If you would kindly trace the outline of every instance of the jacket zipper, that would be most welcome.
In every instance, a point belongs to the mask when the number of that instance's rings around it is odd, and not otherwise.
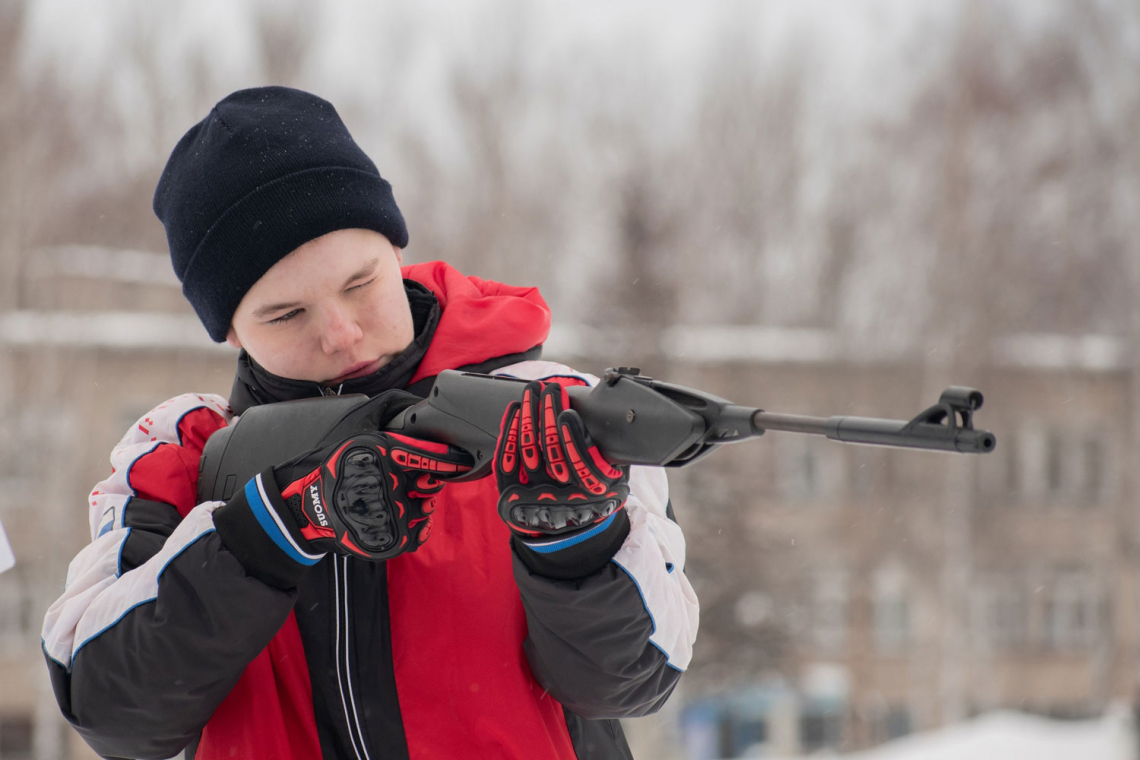
[[[348,558],[334,556],[334,593],[336,600],[336,656],[338,685],[351,744],[358,760],[370,760],[361,728],[352,683],[350,658],[349,617]]]

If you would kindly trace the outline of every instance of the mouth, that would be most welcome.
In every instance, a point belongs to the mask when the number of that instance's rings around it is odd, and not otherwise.
[[[386,357],[381,357],[380,359],[358,363],[350,367],[341,375],[331,380],[326,381],[324,384],[328,386],[333,386],[346,381],[371,374],[379,370],[385,363]]]

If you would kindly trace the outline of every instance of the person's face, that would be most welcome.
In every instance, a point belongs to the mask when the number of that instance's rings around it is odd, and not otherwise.
[[[382,235],[371,230],[349,229],[328,233],[297,248],[267,271],[245,295],[234,315],[226,342],[246,350],[265,370],[280,376],[334,386],[346,380],[373,373],[404,351],[414,338],[413,322],[401,275],[402,253]]]

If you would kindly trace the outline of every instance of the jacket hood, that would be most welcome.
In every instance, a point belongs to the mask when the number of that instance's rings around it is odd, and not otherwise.
[[[464,275],[445,262],[437,261],[406,266],[402,275],[427,287],[439,301],[442,311],[436,331],[411,383],[436,375],[442,370],[481,364],[501,356],[524,353],[544,343],[548,337],[551,321],[550,310],[537,288],[512,286]]]

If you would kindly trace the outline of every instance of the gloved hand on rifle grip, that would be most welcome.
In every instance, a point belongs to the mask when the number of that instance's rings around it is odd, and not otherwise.
[[[225,504],[213,511],[214,526],[224,545],[250,575],[281,589],[296,588],[308,569],[328,552],[380,561],[417,549],[430,536],[434,506],[431,498],[443,488],[444,480],[470,470],[470,456],[458,449],[393,433],[372,432],[372,426],[258,473]]]
[[[503,416],[494,464],[499,494],[498,506],[500,516],[526,548],[545,556],[527,564],[545,574],[566,577],[578,576],[573,567],[588,573],[600,562],[606,563],[628,531],[628,522],[622,510],[629,493],[627,469],[608,463],[590,438],[579,415],[569,407],[567,389],[558,383],[533,381],[526,386],[521,402],[512,402]],[[555,560],[553,554],[565,550],[574,550],[563,560]],[[564,567],[552,568],[549,561],[558,561]],[[606,533],[612,525],[616,528],[612,534]],[[597,536],[599,540],[585,543]]]
[[[310,452],[291,462],[271,468],[281,501],[273,505],[291,519],[306,547],[314,552],[332,552],[374,560],[387,559],[406,551],[414,551],[430,536],[434,506],[431,498],[443,488],[444,479],[469,470],[469,457],[455,448],[391,433],[361,433],[337,444]]]

